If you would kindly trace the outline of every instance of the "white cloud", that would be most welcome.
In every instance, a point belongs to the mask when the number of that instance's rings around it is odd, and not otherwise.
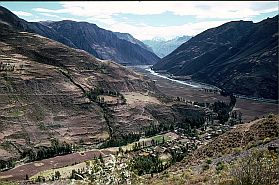
[[[68,13],[69,10],[63,9],[54,10],[50,9],[42,8],[34,8],[33,10],[37,12],[48,13]]]
[[[195,35],[209,28],[218,26],[230,20],[250,20],[255,16],[265,13],[273,12],[278,10],[278,2],[256,1],[258,2],[246,1],[207,1],[203,2],[199,1],[194,2],[186,1],[125,1],[112,1],[108,2],[102,1],[87,1],[83,2],[79,1],[77,2],[60,2],[63,8],[57,10],[53,10],[44,8],[35,8],[34,11],[42,13],[61,14],[66,14],[83,17],[84,20],[94,23],[97,21],[102,23],[101,27],[114,31],[125,32],[131,33],[134,36],[139,39],[150,39],[159,35],[166,38],[172,38],[178,35]],[[165,12],[171,12],[175,15],[185,16],[190,15],[195,17],[200,21],[197,23],[182,22],[180,26],[168,26],[168,23],[164,24],[167,26],[156,26],[147,25],[143,22],[130,23],[121,21],[115,18],[114,15],[122,15],[127,16],[123,14],[144,15],[150,15],[161,14]],[[209,18],[215,19],[215,21],[208,21]]]
[[[84,2],[78,1],[80,2],[60,2],[64,9],[56,10],[56,13],[70,13],[74,15],[91,17],[98,15],[111,15],[124,13],[128,14],[143,15],[147,15],[160,14],[168,11],[173,13],[176,15],[193,15],[197,17],[204,18],[244,18],[253,16],[269,12],[274,11],[278,6],[277,2],[272,2],[260,1],[256,2],[246,1],[229,1],[225,2],[215,1],[196,2],[184,1],[160,1],[162,2],[154,1],[133,1],[131,2],[125,1],[107,2],[103,1],[87,2],[89,1]],[[50,10],[44,9],[36,9],[42,11],[48,11]],[[51,12],[55,13],[54,11]]]
[[[20,11],[11,11],[18,16],[24,16],[24,17],[28,16],[32,16],[32,14],[28,12]]]
[[[190,23],[177,26],[169,26],[159,27],[144,25],[146,26],[138,26],[132,25],[125,23],[117,23],[110,25],[107,29],[114,31],[121,32],[127,32],[127,29],[130,34],[131,34],[136,38],[140,40],[144,40],[151,39],[160,35],[166,39],[171,39],[177,36],[186,35],[192,36],[202,32],[203,31],[210,28],[216,27],[220,25],[225,23],[227,21],[206,21],[208,22]]]
[[[40,13],[40,14],[48,17],[59,18],[61,18],[57,15],[48,13]]]

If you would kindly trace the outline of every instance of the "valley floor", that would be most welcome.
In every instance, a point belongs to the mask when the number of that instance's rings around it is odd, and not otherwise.
[[[174,81],[171,81],[167,79],[156,76],[150,73],[150,71],[145,70],[146,67],[137,66],[139,67],[132,67],[134,70],[147,76],[155,82],[158,89],[165,94],[172,97],[182,97],[187,100],[199,102],[207,102],[212,103],[218,101],[222,101],[229,102],[229,97],[224,97],[219,94],[211,92],[206,92],[200,88],[196,88],[178,83]],[[278,104],[273,103],[269,103],[255,100],[247,99],[237,98],[235,109],[241,111],[243,114],[242,118],[244,122],[250,121],[256,118],[256,117],[260,118],[260,117],[268,115],[270,113],[278,114],[279,112],[278,108]]]
[[[184,131],[175,130],[172,132],[160,133],[150,138],[142,138],[138,141],[121,147],[123,151],[128,150],[132,151],[129,155],[124,154],[124,161],[116,161],[118,165],[123,166],[127,161],[141,156],[152,155],[158,157],[163,161],[167,161],[164,165],[168,166],[172,158],[170,153],[174,151],[182,154],[184,149],[188,155],[197,148],[203,146],[212,141],[213,137],[212,135],[218,136],[229,130],[234,128],[234,126],[223,125],[219,124],[215,124],[204,130],[197,129],[198,139],[194,137],[188,137],[184,135]],[[61,178],[67,179],[66,185],[73,170],[83,169],[81,173],[89,173],[86,169],[91,169],[94,162],[93,158],[101,155],[108,159],[108,163],[115,160],[113,156],[119,156],[117,155],[109,155],[119,153],[120,150],[117,146],[104,149],[98,150],[100,149],[91,150],[64,155],[20,165],[7,171],[0,172],[0,180],[19,180],[23,181],[28,178],[32,182],[37,181],[39,178],[44,177],[49,181],[58,169],[61,173]],[[188,86],[153,75],[147,71],[140,68],[134,68],[140,73],[142,73],[153,80],[159,90],[168,96],[176,98],[177,97],[181,97],[190,102],[209,103],[213,103],[219,101],[230,102],[230,98],[222,96],[220,94],[212,92],[206,92],[200,88]],[[257,117],[267,116],[270,113],[278,114],[278,105],[251,100],[237,98],[236,104],[233,110],[239,110],[243,113],[242,121],[247,122],[253,120]],[[142,104],[146,101],[151,102],[157,102],[156,98],[151,99],[143,94],[135,94],[127,93],[124,94],[127,99],[128,104]],[[108,173],[112,170],[111,166],[108,166],[101,169]],[[111,97],[103,96],[105,100]],[[133,149],[139,145],[139,149]],[[132,174],[127,170],[128,175]],[[151,143],[156,141],[157,144]],[[142,145],[138,144],[142,142]]]

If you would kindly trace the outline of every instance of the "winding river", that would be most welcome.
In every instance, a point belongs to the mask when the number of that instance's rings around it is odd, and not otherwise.
[[[207,84],[206,84],[195,82],[191,80],[183,80],[185,81],[174,79],[166,75],[158,73],[151,69],[152,66],[150,65],[139,65],[137,66],[132,66],[132,68],[138,68],[147,71],[151,74],[158,77],[165,79],[181,84],[194,88],[205,89],[209,89],[221,91],[219,90],[222,90],[217,87]]]
[[[138,65],[136,66],[127,66],[127,67],[135,69],[144,73],[148,72],[150,74],[160,78],[166,79],[170,81],[185,85],[192,88],[204,89],[211,90],[221,91],[221,89],[215,86],[198,82],[195,82],[191,80],[179,80],[171,78],[169,75],[162,74],[155,71],[151,69],[152,65]],[[237,98],[251,100],[268,103],[278,104],[278,101],[276,100],[260,98],[238,94],[234,94]]]

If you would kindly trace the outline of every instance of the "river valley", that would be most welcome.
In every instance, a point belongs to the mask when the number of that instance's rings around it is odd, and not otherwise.
[[[140,73],[141,73],[150,78],[154,81],[158,89],[165,94],[169,96],[176,97],[182,97],[187,100],[201,102],[205,102],[212,103],[216,101],[223,101],[228,102],[230,97],[225,97],[220,95],[219,93],[206,91],[203,89],[214,89],[218,90],[218,88],[210,85],[194,82],[190,80],[184,81],[173,79],[165,75],[157,73],[150,69],[151,66],[129,66],[129,67]],[[243,120],[244,122],[253,120],[257,117],[261,117],[269,113],[273,113],[278,114],[278,104],[273,103],[269,103],[268,100],[264,101],[260,99],[251,98],[242,96],[240,99],[238,96],[236,104],[235,110],[240,110],[243,114]]]

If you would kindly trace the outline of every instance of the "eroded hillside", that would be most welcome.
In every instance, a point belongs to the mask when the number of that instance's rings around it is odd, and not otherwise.
[[[1,148],[0,159],[19,158],[25,149],[42,146],[50,146],[50,140],[54,138],[68,143],[96,145],[112,137],[120,138],[124,135],[131,133],[140,133],[147,127],[164,123],[170,124],[176,120],[183,120],[184,113],[175,110],[179,109],[192,110],[192,106],[179,106],[162,103],[162,94],[155,87],[154,82],[140,75],[113,62],[98,60],[82,50],[73,49],[54,41],[35,34],[24,32],[18,32],[5,24],[1,24],[0,38],[1,76],[0,80],[1,104],[1,130],[0,134]],[[202,111],[195,107],[195,110]]]

